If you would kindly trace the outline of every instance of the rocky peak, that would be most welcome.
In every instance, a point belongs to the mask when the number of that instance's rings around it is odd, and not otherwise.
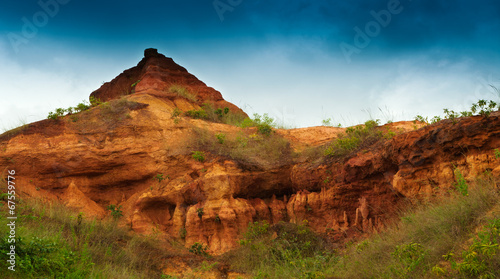
[[[231,103],[224,100],[220,92],[211,87],[209,87],[195,76],[190,73],[183,67],[175,63],[173,59],[160,53],[154,48],[149,48],[144,51],[144,57],[136,66],[126,70],[111,81],[105,83],[90,95],[102,101],[107,101],[131,94],[147,94],[167,99],[174,100],[180,96],[171,90],[172,85],[179,86],[187,89],[188,92],[196,98],[186,100],[197,105],[209,102],[216,107],[228,107],[234,112],[246,115],[243,111]]]

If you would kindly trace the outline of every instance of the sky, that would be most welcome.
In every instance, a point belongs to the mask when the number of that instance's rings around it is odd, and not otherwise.
[[[309,1],[279,0],[269,1],[229,0],[135,1],[27,0],[23,1],[1,1],[0,10],[0,132],[46,118],[49,112],[59,107],[67,108],[87,99],[90,93],[125,70],[134,66],[142,59],[144,49],[152,47],[175,61],[208,85],[220,91],[225,99],[239,106],[250,115],[267,113],[281,125],[290,128],[318,126],[330,118],[331,124],[354,125],[370,119],[380,119],[383,124],[388,121],[411,120],[417,115],[430,117],[443,114],[443,109],[466,110],[479,99],[500,101],[500,97],[491,86],[500,87],[500,2],[493,0],[466,1],[424,0],[364,0],[342,1],[325,0]]]

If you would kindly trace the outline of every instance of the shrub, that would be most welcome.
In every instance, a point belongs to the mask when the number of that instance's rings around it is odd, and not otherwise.
[[[431,120],[431,124],[437,123],[438,122],[442,120],[441,117],[437,116],[434,116]]]
[[[61,108],[57,108],[54,112],[49,112],[49,113],[47,118],[50,119],[56,120],[57,119],[60,117],[64,116],[65,110]]]
[[[240,248],[229,253],[226,256],[231,264],[231,267],[246,272],[250,272],[257,278],[326,278],[326,273],[331,272],[331,268],[338,259],[334,250],[330,249],[321,238],[304,225],[299,225],[288,223],[280,223],[270,227],[268,223],[264,221],[260,222],[250,223],[246,233],[240,243]]]
[[[471,108],[471,112],[475,114],[476,112],[480,115],[484,117],[489,117],[489,116],[497,107],[497,103],[491,100],[489,101],[483,100],[479,100],[477,103],[473,104]]]
[[[458,168],[455,168],[454,172],[456,180],[456,181],[455,185],[459,193],[463,195],[464,196],[468,196],[468,190],[469,186],[466,181],[462,174]]]
[[[208,119],[208,116],[205,110],[201,109],[199,110],[190,110],[185,112],[185,116],[186,116],[197,119]]]
[[[417,121],[428,124],[428,119],[426,116],[425,118],[422,116],[421,115],[417,115],[414,120],[415,123]]]
[[[193,151],[192,158],[200,162],[204,162],[205,160],[205,156],[204,152],[200,151]]]
[[[189,248],[189,252],[190,252],[196,255],[207,256],[208,256],[208,253],[206,251],[208,250],[208,246],[204,246],[203,244],[196,242]]]
[[[445,119],[450,119],[454,125],[456,122],[456,118],[460,117],[458,116],[460,115],[456,112],[452,110],[447,109],[443,109],[443,111],[445,114]]]
[[[332,121],[331,123],[332,119],[330,118],[322,120],[322,125],[325,126],[332,126]]]
[[[267,112],[261,116],[255,112],[253,121],[259,133],[266,136],[269,136],[273,131],[272,129],[275,125],[274,119],[268,116]]]
[[[121,204],[120,206],[116,206],[116,205],[111,204],[107,206],[107,208],[110,212],[111,210],[111,214],[115,220],[118,219],[123,216],[123,213],[121,209],[122,208]]]
[[[496,160],[497,159],[499,159],[500,157],[500,150],[499,149],[495,149],[494,152]]]
[[[165,179],[163,175],[164,174],[158,174],[154,177],[153,178],[154,181],[155,179],[159,181],[157,182],[160,182]],[[166,178],[167,179],[170,177],[167,175]]]
[[[215,135],[217,139],[220,144],[224,144],[225,138],[226,135],[222,133],[219,133]]]
[[[382,132],[376,131],[376,127],[377,127],[380,121],[378,120],[370,120],[366,121],[364,125],[359,125],[354,127],[350,127],[345,130],[345,134],[341,134],[338,138],[332,141],[326,148],[323,155],[330,156],[345,156],[359,149],[374,143],[383,137]]]
[[[89,101],[92,107],[97,106],[103,104],[103,103],[100,99],[93,97],[95,96],[90,96],[89,99]]]

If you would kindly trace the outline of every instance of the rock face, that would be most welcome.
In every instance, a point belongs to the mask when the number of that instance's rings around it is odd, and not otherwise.
[[[391,139],[376,144],[343,160],[316,159],[285,161],[271,167],[257,164],[244,164],[227,157],[205,151],[205,160],[194,159],[192,142],[197,129],[237,136],[250,130],[224,124],[178,116],[176,110],[200,109],[200,102],[212,102],[218,106],[228,107],[237,113],[244,113],[222,99],[220,93],[208,87],[170,59],[148,48],[142,61],[96,91],[91,95],[109,102],[84,112],[56,120],[46,120],[31,124],[19,133],[0,136],[0,166],[4,173],[8,169],[15,169],[19,194],[28,197],[41,197],[58,200],[91,216],[105,217],[108,204],[121,205],[124,215],[122,223],[139,233],[161,232],[184,243],[187,248],[196,242],[207,244],[212,253],[221,253],[238,246],[237,241],[250,222],[266,220],[273,225],[281,221],[300,223],[306,221],[313,230],[338,238],[380,230],[405,198],[438,195],[453,187],[455,168],[467,179],[489,172],[493,177],[500,178],[500,159],[495,158],[493,149],[500,147],[500,114],[495,112],[489,118],[479,117],[460,118],[454,125],[449,119],[416,130],[408,123],[395,123],[390,125],[411,126]],[[344,129],[327,126],[277,131],[296,151],[323,144],[335,138]],[[164,90],[171,84],[182,85],[197,93],[197,100],[190,100]],[[122,90],[132,88],[131,92],[124,95]]]

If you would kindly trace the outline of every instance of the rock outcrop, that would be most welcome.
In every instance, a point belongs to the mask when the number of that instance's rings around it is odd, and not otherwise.
[[[338,238],[380,230],[405,198],[439,195],[454,186],[454,169],[459,169],[467,180],[487,172],[500,179],[500,159],[496,158],[492,149],[500,148],[500,114],[495,112],[487,118],[481,116],[461,118],[456,123],[446,120],[417,129],[413,124],[389,124],[412,128],[402,130],[390,140],[382,141],[360,152],[342,160],[323,158],[285,161],[272,166],[245,163],[206,150],[204,161],[192,157],[195,130],[202,129],[229,136],[253,133],[250,129],[175,115],[177,110],[199,109],[202,102],[212,102],[217,107],[227,107],[236,113],[245,114],[240,109],[223,100],[220,93],[204,84],[170,59],[149,48],[140,63],[92,93],[95,97],[108,102],[84,112],[56,120],[46,120],[31,124],[17,133],[0,136],[0,166],[2,170],[15,169],[19,194],[25,197],[41,197],[57,200],[90,216],[105,217],[108,204],[121,205],[124,215],[122,223],[139,233],[161,232],[184,243],[187,248],[196,242],[207,244],[211,253],[221,253],[237,247],[237,240],[245,230],[249,222],[265,220],[272,224],[282,221],[300,223],[305,221],[316,231]],[[293,149],[299,151],[326,143],[342,132],[343,128],[313,127],[288,130],[277,130],[277,134],[290,142]],[[172,84],[183,86],[196,93],[197,100],[189,100],[166,90]]]

